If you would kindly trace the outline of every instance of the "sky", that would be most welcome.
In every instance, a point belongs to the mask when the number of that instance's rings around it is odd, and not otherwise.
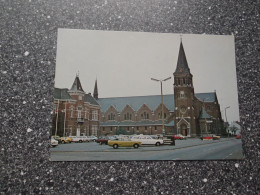
[[[76,75],[78,73],[84,92],[93,94],[95,82],[97,78],[99,98],[112,97],[138,96],[153,95],[160,95],[160,83],[151,80],[151,78],[160,79],[171,77],[170,80],[163,82],[163,94],[173,94],[173,74],[176,68],[180,43],[180,38],[182,41],[190,70],[193,75],[193,82],[195,93],[213,92],[216,90],[222,113],[222,118],[225,119],[225,107],[231,106],[226,111],[228,121],[239,121],[238,99],[235,58],[234,35],[209,35],[203,34],[199,35],[191,34],[156,33],[138,32],[112,31],[78,30],[80,29],[58,29],[57,54],[55,77],[55,87],[62,88],[71,88]]]

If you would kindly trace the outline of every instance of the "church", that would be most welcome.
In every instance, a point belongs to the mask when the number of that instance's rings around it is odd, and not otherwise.
[[[190,71],[186,57],[182,41],[181,40],[176,68],[173,74],[174,78],[174,94],[163,95],[163,105],[161,99],[161,95],[138,96],[124,97],[102,98],[98,98],[98,88],[96,79],[93,96],[89,93],[83,91],[78,74],[70,90],[55,88],[54,97],[53,134],[64,135],[98,135],[133,134],[146,134],[150,135],[161,134],[180,134],[190,137],[195,137],[204,134],[222,134],[224,129],[224,123],[221,116],[220,107],[217,97],[216,91],[204,93],[194,93],[193,76]]]

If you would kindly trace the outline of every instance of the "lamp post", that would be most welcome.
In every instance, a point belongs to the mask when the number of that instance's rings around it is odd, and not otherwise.
[[[163,134],[165,134],[164,123],[164,113],[163,100],[163,96],[162,83],[163,81],[167,81],[167,80],[171,79],[171,77],[167,77],[169,78],[159,80],[157,79],[151,78],[151,80],[158,82],[160,82],[161,90],[161,98],[162,112],[162,130]]]
[[[229,107],[230,109],[230,106],[226,107],[225,108],[225,112],[226,124],[228,124],[227,119],[226,111]],[[229,129],[228,131],[228,138],[229,136]]]

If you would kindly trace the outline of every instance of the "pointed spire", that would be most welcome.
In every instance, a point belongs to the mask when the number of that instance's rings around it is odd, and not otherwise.
[[[77,72],[76,77],[72,86],[70,90],[71,91],[80,91],[84,92],[83,87],[82,89],[81,83],[79,79],[79,72],[78,74]]]
[[[181,34],[180,41],[180,46],[178,58],[177,65],[175,72],[176,73],[189,73],[190,75],[190,69],[189,69],[186,57],[184,50],[184,48],[182,42],[182,36]]]
[[[95,99],[98,99],[98,89],[97,84],[97,80],[96,78],[95,84],[94,91],[93,95]]]

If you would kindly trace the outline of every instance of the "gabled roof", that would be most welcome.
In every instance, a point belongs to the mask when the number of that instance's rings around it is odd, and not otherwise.
[[[211,117],[205,110],[203,107],[200,115],[200,119],[210,119]]]
[[[85,93],[84,102],[88,102],[93,105],[99,105],[95,99],[96,98],[93,98],[90,94],[86,94]]]
[[[101,107],[102,112],[106,112],[107,109],[112,105],[116,108],[118,112],[120,112],[124,109],[127,104],[133,108],[135,110],[133,111],[138,111],[139,108],[144,104],[146,104],[153,112],[161,103],[161,96],[159,95],[151,95],[149,96],[141,96],[123,97],[103,98],[99,98],[97,101]],[[164,95],[164,104],[170,111],[174,111],[174,98],[172,94],[170,95]]]
[[[71,91],[79,91],[84,92],[83,87],[82,89],[81,83],[77,74],[76,77],[72,86],[70,90]]]
[[[181,41],[180,46],[178,58],[176,69],[174,73],[174,74],[179,73],[186,73],[190,74],[190,70],[188,66],[188,64],[184,50],[182,42]]]
[[[215,96],[216,98],[215,93],[216,92],[213,92],[209,93],[198,93],[194,95],[202,102],[214,102],[215,100]]]
[[[68,100],[75,100],[69,95],[68,90],[69,89],[65,88],[61,89],[59,88],[54,88],[54,97],[55,99]]]
[[[131,107],[137,112],[142,105],[145,104],[153,111],[155,111],[157,107],[161,104],[161,96],[159,95],[151,95],[149,96],[141,96],[123,97],[103,98],[98,98],[97,103],[101,106],[101,110],[102,112],[106,112],[107,110],[111,105],[115,107],[115,108],[118,112],[122,112],[126,105],[132,106]],[[213,92],[211,93],[198,93],[194,95],[199,99],[202,103],[204,98],[204,102],[214,102],[215,100],[215,93]],[[175,107],[174,102],[174,97],[173,93],[168,95],[164,95],[163,97],[164,101],[164,105],[168,108],[170,112],[173,112]]]
[[[139,121],[120,121],[122,122],[112,121],[104,122],[100,122],[100,126],[141,126],[158,125],[162,125],[162,121],[161,120],[157,121],[143,120]],[[171,121],[171,122],[167,124],[166,122],[165,126],[174,126],[174,121]]]

